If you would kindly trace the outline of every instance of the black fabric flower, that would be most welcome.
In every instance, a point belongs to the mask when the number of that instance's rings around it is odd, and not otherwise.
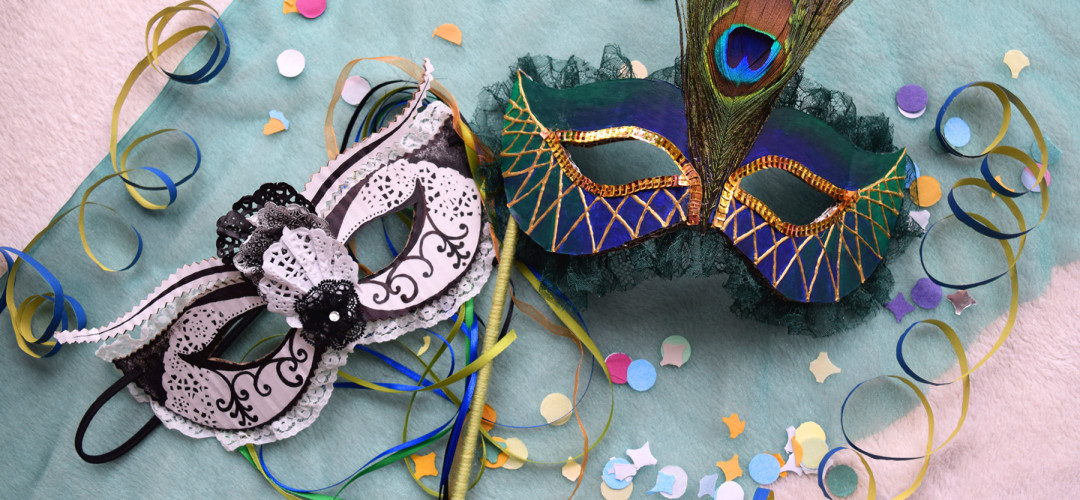
[[[303,326],[301,334],[304,338],[316,345],[340,350],[359,339],[363,333],[365,325],[361,312],[360,304],[353,283],[347,280],[324,280],[311,289],[302,297],[296,300],[295,309]]]

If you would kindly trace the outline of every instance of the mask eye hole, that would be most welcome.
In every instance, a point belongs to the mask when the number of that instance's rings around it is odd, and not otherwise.
[[[395,258],[395,251],[400,252],[405,249],[409,241],[413,218],[417,205],[413,204],[364,224],[354,232],[349,245],[351,256],[361,265],[360,277],[377,272],[390,266]]]
[[[742,179],[739,186],[742,190],[761,201],[783,221],[795,225],[806,225],[826,216],[836,209],[838,202],[835,198],[814,188],[797,176],[785,170],[774,168],[766,168],[753,173]]]
[[[219,340],[210,355],[211,358],[239,364],[252,362],[274,351],[281,343],[281,336],[289,331],[290,327],[286,323],[283,316],[276,314],[265,314],[265,305],[238,316],[219,332]]]
[[[671,175],[678,175],[682,173],[679,168],[665,151],[651,144],[636,140],[621,140],[603,144],[589,145],[564,143],[563,146],[574,163],[585,176],[594,182],[607,185],[620,185],[647,178]]]

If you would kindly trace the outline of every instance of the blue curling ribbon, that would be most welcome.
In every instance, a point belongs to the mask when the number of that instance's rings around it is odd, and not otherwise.
[[[219,29],[221,33],[221,39],[220,41],[215,33],[214,38],[214,48],[211,55],[204,65],[194,72],[186,75],[173,73],[162,70],[169,78],[183,84],[200,84],[208,82],[214,78],[225,66],[230,56],[231,47],[226,30],[219,18],[209,13],[206,13],[213,19],[215,24]],[[221,50],[221,45],[224,45],[224,51],[219,60],[218,55]]]
[[[447,443],[440,480],[440,492],[448,492],[450,475],[456,456],[461,433],[465,426],[475,390],[478,373],[474,372],[466,378],[466,385],[457,414],[455,423]],[[467,336],[469,344],[468,363],[478,358],[479,336],[479,321],[475,321],[475,312],[474,319],[468,329]]]
[[[147,186],[141,185],[132,181],[125,176],[121,176],[121,180],[127,184],[133,187],[144,190],[169,190],[169,183],[173,183],[173,189],[183,184],[193,177],[199,171],[201,164],[201,149],[195,139],[188,132],[178,129],[171,129],[170,131],[178,132],[184,135],[191,142],[195,149],[196,159],[195,165],[189,173],[178,181],[168,181],[165,186]]]
[[[343,479],[333,484],[313,489],[294,488],[283,483],[273,476],[263,456],[263,446],[259,447],[258,460],[272,482],[283,489],[296,493],[314,493],[340,486],[370,466],[383,458],[423,443],[442,432],[459,421],[464,422],[463,415],[467,415],[468,406],[475,388],[476,373],[466,378],[466,390],[462,400],[462,405],[453,417],[431,431],[421,436],[390,448],[380,453]],[[356,346],[361,350],[372,354],[378,359],[421,385],[419,386],[388,383],[376,383],[380,386],[405,391],[417,391],[434,383],[393,359],[364,346]],[[473,325],[467,332],[469,344],[469,363],[477,357],[478,335],[478,321],[473,320]],[[454,350],[446,338],[430,330],[426,331],[435,336],[448,348],[451,358],[449,374],[453,374],[456,364]],[[444,470],[443,477],[448,477],[448,464],[452,465],[457,441],[456,436],[452,434],[453,451],[449,451],[443,461]],[[367,389],[350,382],[335,382],[334,387]],[[448,397],[440,390],[435,390],[434,393],[449,401]],[[456,321],[457,315],[451,316],[451,321]],[[460,428],[456,434],[460,435]]]
[[[826,499],[832,500],[832,498],[829,494],[825,485],[825,477],[826,465],[833,455],[840,451],[847,449],[846,447],[837,447],[828,451],[821,460],[819,466],[818,483],[819,487]],[[754,500],[757,500],[756,496]]]
[[[77,330],[86,327],[86,319],[85,310],[78,301],[64,293],[60,282],[46,267],[26,253],[10,247],[0,247],[0,252],[6,261],[8,268],[4,282],[15,279],[10,273],[17,259],[21,259],[35,269],[52,290],[51,294],[46,294],[42,296],[53,303],[53,309],[52,316],[42,335],[31,342],[35,344],[43,344],[51,339],[58,326],[66,330],[69,324],[69,317],[65,305],[71,305]],[[7,296],[6,286],[0,288],[0,313],[6,310]],[[57,343],[43,357],[50,357],[60,350],[61,344]],[[12,258],[13,254],[16,259]]]

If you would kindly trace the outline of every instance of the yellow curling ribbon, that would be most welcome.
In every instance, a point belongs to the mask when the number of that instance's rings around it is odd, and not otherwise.
[[[85,191],[79,206],[61,212],[27,244],[22,253],[28,253],[63,218],[78,208],[78,230],[83,250],[98,267],[107,272],[116,271],[100,261],[90,248],[85,226],[85,212],[88,205],[100,205],[114,212],[112,208],[88,201],[90,194],[105,180],[120,176],[125,182],[125,187],[136,202],[148,209],[160,210],[169,206],[151,202],[142,196],[130,181],[129,173],[138,169],[126,168],[127,159],[134,148],[148,139],[167,132],[181,132],[174,129],[159,130],[134,139],[118,157],[119,137],[119,113],[135,82],[149,65],[163,72],[158,65],[159,54],[167,50],[188,37],[211,32],[214,24],[186,28],[161,42],[160,37],[165,25],[177,14],[184,11],[196,11],[212,15],[219,26],[217,11],[201,0],[190,0],[162,10],[156,14],[147,25],[147,56],[131,70],[114,104],[110,126],[109,157],[114,173],[96,182]],[[37,308],[45,303],[41,295],[33,295],[24,300],[21,307],[16,307],[13,294],[16,277],[21,266],[21,259],[16,259],[7,274],[5,307],[10,310],[11,320],[19,346],[28,355],[38,358],[44,356],[32,349],[31,344],[46,347],[56,346],[54,341],[43,342],[31,331],[32,318]],[[196,75],[167,75],[172,79],[195,83],[207,81],[215,75],[227,61],[227,54],[221,54],[219,58],[209,62]],[[170,201],[175,198],[176,185],[157,169],[147,169],[162,179],[170,193]],[[152,34],[151,27],[158,23]],[[184,133],[194,143],[194,139]]]
[[[903,360],[901,349],[906,333],[900,338],[898,349],[898,361],[909,374],[923,382],[938,386],[961,382],[963,391],[960,415],[954,431],[941,443],[934,448],[933,439],[935,428],[932,410],[926,397],[913,381],[905,377],[892,375],[887,377],[901,381],[917,395],[927,414],[928,435],[925,455],[921,458],[923,463],[912,484],[894,498],[901,499],[910,497],[921,486],[929,466],[930,457],[957,436],[967,417],[970,403],[970,377],[1002,347],[1012,332],[1018,315],[1019,301],[1019,282],[1016,264],[1025,247],[1027,234],[1044,220],[1049,208],[1048,188],[1045,177],[1048,153],[1044,137],[1030,112],[1014,94],[994,83],[980,82],[957,89],[943,107],[965,88],[975,86],[989,89],[997,96],[1003,108],[1003,121],[996,138],[977,156],[962,155],[946,145],[956,155],[972,158],[994,154],[1010,157],[1020,162],[1033,172],[1041,189],[1041,214],[1035,225],[1028,228],[1022,210],[1007,196],[992,197],[1002,202],[1016,221],[1019,232],[1011,234],[1003,233],[993,222],[978,213],[961,211],[950,194],[950,204],[954,214],[945,219],[962,216],[970,219],[965,224],[979,233],[996,239],[1001,246],[1007,265],[1011,295],[1006,322],[994,344],[980,360],[969,367],[964,347],[954,329],[945,322],[933,319],[916,322],[908,330],[923,323],[936,327],[948,340],[958,363],[960,374],[950,381],[939,383],[930,382],[914,374]],[[1025,153],[1015,148],[999,145],[1008,129],[1012,103],[1020,111],[1030,127],[1040,148],[1041,166]],[[985,162],[982,171],[984,179],[965,178],[954,184],[953,189],[969,186],[976,187],[994,194],[1002,194],[1000,183],[996,189],[986,178],[991,175]],[[868,474],[869,498],[876,499],[876,490],[873,473],[863,454],[878,458],[905,459],[877,456],[860,449],[849,440]],[[1011,238],[1019,240],[1015,252],[1010,242]],[[992,278],[978,284],[985,284],[997,278]],[[860,387],[856,386],[848,397]],[[840,422],[843,428],[843,415]]]
[[[367,61],[377,61],[389,64],[401,70],[411,78],[419,82],[423,80],[425,72],[423,68],[410,60],[395,56],[378,57],[354,59],[346,64],[340,72],[333,91],[324,124],[324,130],[326,149],[328,157],[331,161],[338,156],[338,143],[333,123],[334,111],[343,90],[346,81],[353,67],[360,62]],[[430,88],[431,92],[450,107],[453,113],[454,129],[466,144],[469,155],[470,166],[475,170],[474,161],[477,161],[477,153],[483,153],[486,159],[494,157],[487,149],[475,136],[462,119],[458,105],[452,94],[438,80],[432,79]]]

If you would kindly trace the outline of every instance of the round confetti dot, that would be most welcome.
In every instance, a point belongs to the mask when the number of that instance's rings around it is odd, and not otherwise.
[[[941,190],[940,185],[936,178],[926,175],[922,175],[915,180],[910,189],[911,196],[914,202],[921,207],[928,207],[937,203],[941,197]]]
[[[925,112],[928,102],[928,96],[926,90],[922,87],[918,85],[905,85],[899,89],[896,95],[896,100],[899,111],[906,117],[912,119],[917,118]]]
[[[816,437],[824,441],[826,440],[826,434],[820,425],[811,421],[803,423],[796,428],[795,434],[793,439],[798,443],[802,443],[808,439]]]
[[[690,359],[692,349],[687,339],[680,335],[672,335],[663,340],[660,354],[664,357],[664,345],[670,345],[677,346],[681,345],[684,346],[682,354],[682,362],[685,363]]]
[[[643,359],[632,361],[627,369],[626,379],[631,388],[639,392],[648,390],[654,386],[656,379],[656,371],[651,363]]]
[[[341,97],[345,102],[351,105],[358,105],[370,90],[370,85],[368,81],[360,76],[350,76],[345,82],[342,90]]]
[[[858,482],[858,478],[854,469],[846,465],[837,465],[828,471],[825,478],[828,490],[834,495],[840,497],[847,497],[851,495],[855,492]]]
[[[608,366],[612,382],[616,384],[623,384],[627,383],[627,370],[632,361],[630,357],[623,353],[612,353],[605,358],[605,362]]]
[[[648,72],[645,65],[639,61],[635,60],[631,61],[631,65],[632,73],[634,78],[642,79],[648,77]]]
[[[1053,166],[1061,159],[1062,153],[1060,149],[1048,138],[1044,136],[1044,140],[1047,150],[1047,162],[1049,166]],[[1033,141],[1029,148],[1029,155],[1038,162],[1041,158],[1041,151],[1037,141]]]
[[[622,480],[616,478],[613,465],[618,464],[633,465],[628,461],[621,458],[611,458],[606,464],[602,471],[602,478],[604,483],[612,489],[619,490],[623,489],[632,484],[632,476]]]
[[[287,49],[279,54],[276,60],[278,70],[281,75],[290,78],[298,76],[305,69],[305,58],[302,53],[294,49]]]
[[[744,500],[745,496],[743,488],[737,483],[733,481],[728,481],[721,484],[717,489],[715,495],[715,500]]]
[[[942,134],[947,142],[955,148],[963,147],[969,143],[971,138],[971,131],[969,126],[961,117],[952,117],[947,120],[942,129]]]
[[[932,309],[938,306],[942,299],[942,288],[934,283],[929,278],[922,278],[917,281],[910,294],[913,302],[920,307],[926,309]]]
[[[611,488],[606,482],[601,482],[601,494],[605,500],[628,500],[633,492],[633,483],[622,489],[617,489]]]
[[[670,465],[662,468],[659,472],[670,476],[675,479],[671,494],[662,491],[658,493],[662,496],[669,499],[676,499],[682,497],[686,491],[688,483],[688,476],[684,469],[678,466]]]
[[[506,438],[506,447],[508,458],[502,468],[512,470],[520,469],[525,463],[525,461],[528,457],[528,450],[524,443],[519,438]]]
[[[776,457],[768,454],[763,453],[757,455],[751,459],[748,469],[750,477],[759,484],[764,485],[768,485],[773,483],[779,478],[780,470],[780,465],[777,460]]]
[[[324,13],[326,6],[326,0],[296,0],[295,6],[298,12],[303,16],[309,19],[316,18]]]
[[[809,469],[815,469],[820,465],[820,461],[828,451],[828,447],[825,441],[817,437],[811,437],[802,441],[803,453],[801,465]]]
[[[1034,192],[1041,192],[1041,188],[1035,181],[1035,175],[1029,168],[1025,168],[1021,176],[1021,181],[1025,188]],[[1048,169],[1044,176],[1047,186],[1051,185],[1051,175]],[[1037,165],[1041,167],[1041,163]]]
[[[573,407],[572,402],[566,395],[559,393],[551,393],[542,400],[540,407],[540,413],[549,424],[557,426],[567,423],[570,419]]]

